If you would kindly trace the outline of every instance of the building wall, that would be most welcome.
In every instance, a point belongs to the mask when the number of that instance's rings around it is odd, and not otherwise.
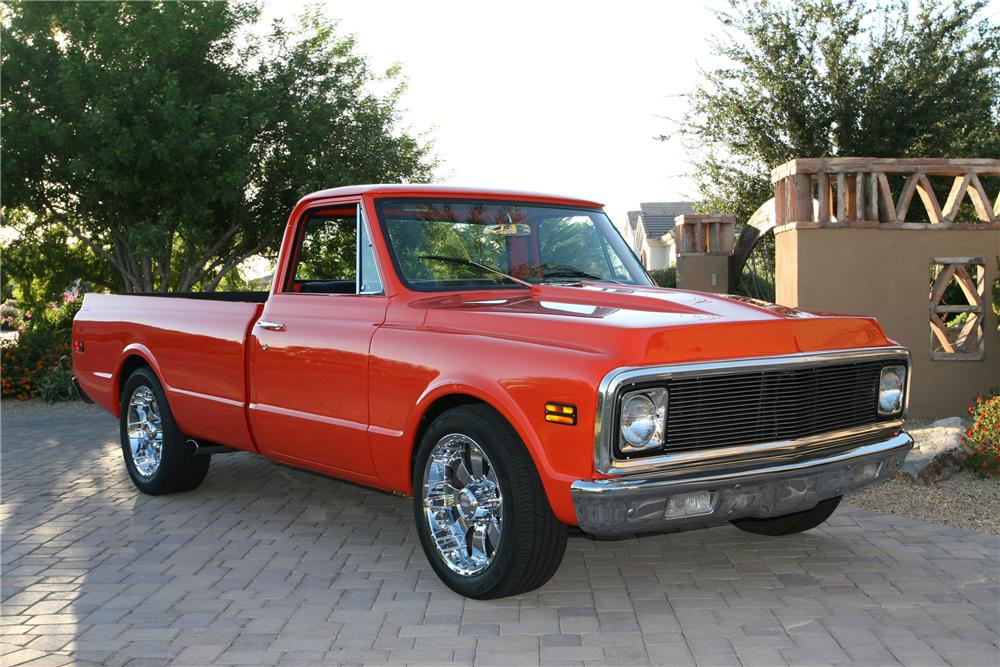
[[[671,246],[668,246],[655,239],[651,239],[647,241],[647,270],[656,270],[666,268],[669,264]]]
[[[913,361],[910,404],[911,417],[938,417],[962,414],[978,393],[1000,384],[1000,338],[997,319],[989,305],[991,288],[997,278],[997,258],[1000,254],[1000,230],[983,227],[972,229],[926,229],[786,228],[776,232],[776,257],[777,303],[809,310],[875,315],[888,335],[910,349]],[[980,361],[932,360],[929,321],[929,272],[932,259],[947,257],[986,257],[986,301],[984,329],[984,358]]]

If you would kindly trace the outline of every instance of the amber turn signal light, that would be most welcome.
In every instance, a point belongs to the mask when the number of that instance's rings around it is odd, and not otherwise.
[[[568,404],[552,402],[545,403],[545,420],[549,422],[570,425],[575,425],[577,422],[577,415],[576,406]]]

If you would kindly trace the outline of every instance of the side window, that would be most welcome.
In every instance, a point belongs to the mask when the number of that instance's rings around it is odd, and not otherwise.
[[[297,256],[291,287],[292,292],[350,294],[356,293],[357,231],[356,213],[354,207],[341,213],[323,213],[312,216],[305,223]]]
[[[340,210],[326,211],[312,215],[304,224],[299,236],[299,244],[295,258],[295,268],[287,291],[302,293],[338,294],[381,294],[383,290],[376,263],[373,248],[358,205]]]
[[[359,216],[360,226],[359,261],[360,267],[359,294],[381,294],[383,290],[378,272],[373,249],[364,216]]]

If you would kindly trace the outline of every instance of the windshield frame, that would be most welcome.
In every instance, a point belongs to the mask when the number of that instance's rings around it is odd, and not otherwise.
[[[626,287],[650,287],[655,285],[641,262],[603,208],[554,202],[486,197],[488,198],[406,195],[408,196],[390,196],[374,198],[373,202],[384,245],[396,275],[401,284],[411,291],[428,293],[503,290],[524,290],[525,286],[514,283],[500,283],[477,286],[466,285],[459,287],[444,285],[431,286],[415,284],[408,279],[402,269],[383,214],[383,205],[392,202],[414,202],[423,200],[451,204],[478,204],[543,208],[602,214],[639,272],[640,280],[636,282],[615,282],[611,280],[600,280],[584,278],[532,283],[534,285],[576,283],[584,281]],[[633,281],[637,279],[626,264],[626,272],[632,275]]]

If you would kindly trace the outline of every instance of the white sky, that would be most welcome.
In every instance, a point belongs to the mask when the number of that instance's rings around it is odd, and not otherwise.
[[[440,1],[428,2],[326,1],[327,15],[340,20],[341,31],[355,34],[359,48],[379,71],[398,61],[409,84],[404,100],[406,125],[414,132],[429,131],[441,160],[437,180],[449,184],[523,189],[578,196],[604,202],[615,223],[621,224],[626,210],[637,208],[639,202],[697,198],[696,188],[685,175],[689,170],[680,141],[660,142],[653,137],[671,132],[674,126],[668,118],[679,118],[687,104],[682,96],[697,84],[698,66],[710,63],[707,39],[718,26],[709,9],[718,1],[523,2],[519,0],[491,3]],[[304,4],[271,1],[265,15],[293,18]]]
[[[449,184],[522,189],[578,196],[603,202],[615,223],[621,225],[626,211],[637,208],[640,201],[697,200],[681,141],[658,142],[654,137],[672,132],[686,107],[685,95],[699,82],[699,68],[715,65],[707,40],[721,29],[711,10],[723,7],[723,0],[619,0],[615,1],[511,0],[489,3],[447,0],[404,1],[370,0],[325,0],[328,15],[339,20],[342,32],[355,34],[359,47],[379,72],[398,61],[410,85],[404,100],[406,127],[415,132],[429,131],[440,159],[437,180]],[[305,5],[294,0],[268,0],[264,20],[277,16],[293,19]],[[1000,17],[1000,0],[991,0],[985,16]]]

